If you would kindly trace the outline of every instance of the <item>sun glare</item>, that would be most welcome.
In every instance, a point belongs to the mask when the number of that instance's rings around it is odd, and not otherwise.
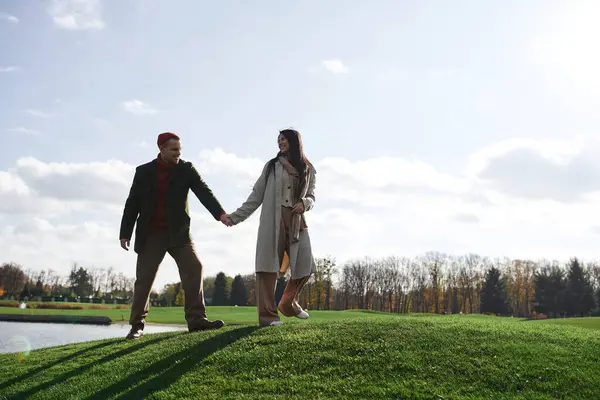
[[[547,29],[541,35],[536,38],[536,47],[543,52],[541,60],[545,67],[550,68],[550,76],[557,73],[565,79],[567,84],[572,85],[576,91],[591,94],[600,94],[600,53],[597,48],[597,42],[600,37],[600,1],[587,1],[585,2],[570,2],[555,15]]]

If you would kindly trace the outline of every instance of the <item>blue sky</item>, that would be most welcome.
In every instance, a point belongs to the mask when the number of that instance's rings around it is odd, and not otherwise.
[[[156,156],[155,135],[168,129],[183,136],[184,156],[196,164],[228,211],[240,206],[263,163],[276,152],[277,130],[291,125],[303,133],[307,154],[318,166],[318,198],[311,229],[316,253],[334,255],[341,261],[350,257],[391,254],[412,256],[426,250],[514,257],[594,257],[600,218],[596,217],[600,174],[596,159],[599,124],[600,60],[594,53],[600,7],[593,1],[340,1],[264,2],[147,1],[32,1],[4,0],[0,5],[0,136],[11,144],[0,147],[0,261],[17,261],[28,267],[68,271],[72,260],[102,268],[110,265],[133,275],[134,255],[120,251],[116,238],[120,213],[134,167]],[[252,273],[257,217],[229,231],[208,218],[204,209],[192,198],[196,235],[208,272]],[[156,285],[179,279],[171,261],[166,261]]]

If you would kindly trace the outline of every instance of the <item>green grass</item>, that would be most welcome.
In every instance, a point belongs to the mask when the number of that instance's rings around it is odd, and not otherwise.
[[[575,326],[590,329],[600,330],[600,317],[586,317],[584,318],[560,318],[540,320],[535,321],[535,323],[544,324],[554,324],[566,326]]]
[[[0,398],[47,399],[110,399],[114,398],[177,399],[186,398],[219,399],[487,399],[548,399],[553,398],[600,399],[600,342],[597,330],[514,319],[479,316],[404,316],[359,312],[342,312],[337,320],[327,319],[334,314],[315,313],[313,319],[279,327],[231,326],[217,331],[196,333],[176,332],[148,335],[137,341],[114,339],[37,350],[26,354],[0,354]]]
[[[128,322],[130,313],[130,309],[116,309],[100,310],[96,309],[76,310],[34,309],[22,309],[0,306],[0,314],[48,315],[98,316],[107,316],[114,322]],[[227,324],[233,324],[238,325],[242,324],[249,325],[257,324],[257,316],[256,307],[207,306],[207,317],[212,320],[217,319],[221,319]],[[184,311],[183,307],[151,307],[146,321],[149,323],[185,325]],[[319,321],[324,320],[328,321],[348,318],[350,316],[353,318],[368,318],[372,315],[380,314],[386,316],[394,316],[393,314],[381,313],[374,313],[362,311],[310,311],[312,321]],[[289,322],[297,322],[294,319]]]

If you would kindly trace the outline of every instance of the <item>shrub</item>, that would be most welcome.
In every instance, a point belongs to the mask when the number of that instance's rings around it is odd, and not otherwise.
[[[546,319],[549,317],[546,314],[542,313],[538,313],[534,311],[533,310],[531,317],[531,319]]]
[[[118,305],[117,304],[116,309],[129,309],[129,306],[127,305]]]
[[[110,308],[109,307],[102,305],[91,305],[87,308],[90,309],[101,309],[105,310]]]
[[[72,304],[48,303],[40,303],[35,305],[35,307],[39,309],[57,309],[78,310],[82,310],[86,307],[82,306],[84,305]]]

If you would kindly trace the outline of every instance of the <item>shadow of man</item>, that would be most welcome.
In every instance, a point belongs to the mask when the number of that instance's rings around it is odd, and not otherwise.
[[[204,359],[241,339],[249,336],[255,331],[262,328],[257,326],[250,326],[222,332],[203,341],[192,347],[188,347],[179,352],[160,360],[144,369],[130,375],[116,383],[91,395],[86,399],[102,399],[117,397],[121,398],[142,399],[149,393],[162,390],[170,386],[193,368],[201,364]],[[155,376],[137,386],[149,376]]]
[[[105,356],[96,361],[92,356],[87,364],[78,365],[72,369],[45,382],[9,397],[12,399],[27,399],[36,394],[84,373],[90,369],[104,363],[113,361],[117,359],[134,353],[154,344],[169,340],[173,340],[181,334],[168,337],[161,336],[145,340]],[[86,356],[82,355],[89,350],[98,350],[111,344],[116,344],[120,341],[112,340],[92,347],[88,349],[74,354],[74,356]],[[19,380],[26,378],[28,374],[18,376]],[[35,372],[37,372],[39,367]]]
[[[85,355],[85,354],[99,350],[105,347],[114,345],[115,341],[105,341],[89,347],[67,355],[48,363],[42,365],[24,374],[0,383],[0,391],[22,381],[27,380],[38,374],[60,365],[69,361]]]

